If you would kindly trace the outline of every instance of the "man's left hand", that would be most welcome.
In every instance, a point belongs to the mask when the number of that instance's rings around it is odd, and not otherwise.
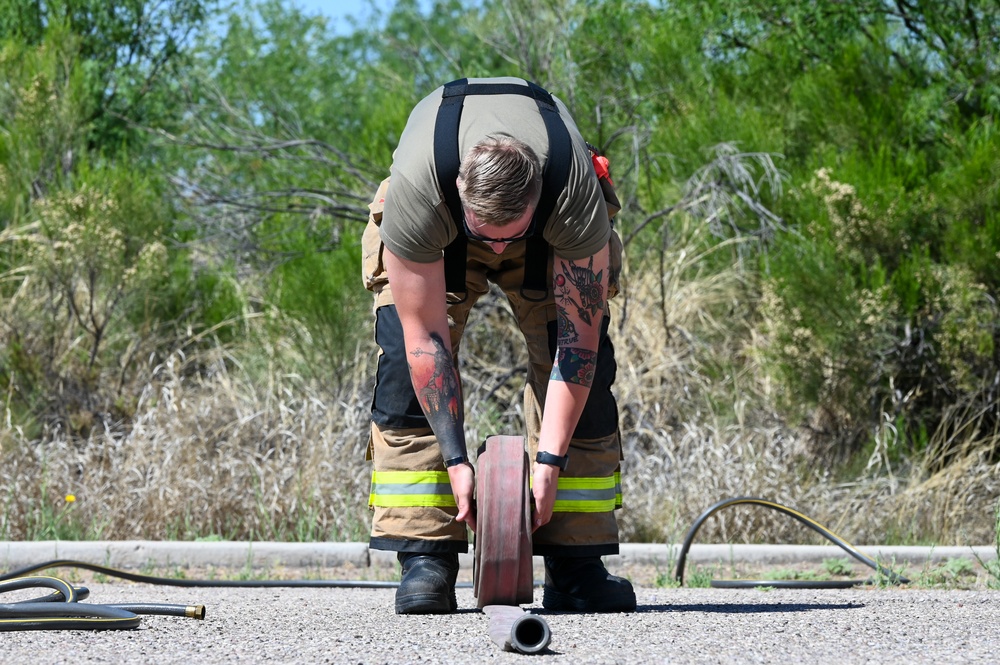
[[[448,468],[449,479],[458,508],[457,521],[464,522],[474,531],[476,530],[476,520],[474,496],[475,482],[475,475],[472,465],[467,462]]]

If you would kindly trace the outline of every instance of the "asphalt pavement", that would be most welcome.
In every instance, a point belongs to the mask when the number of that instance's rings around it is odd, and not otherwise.
[[[534,602],[522,607],[547,621],[553,635],[546,651],[534,656],[503,651],[489,636],[487,620],[468,587],[458,589],[459,612],[445,616],[399,616],[394,613],[392,588],[180,588],[125,582],[72,571],[67,578],[90,588],[89,604],[148,603],[201,604],[207,608],[205,620],[144,615],[138,629],[123,631],[24,631],[0,633],[0,662],[7,663],[460,663],[512,663],[535,659],[544,664],[677,663],[1000,663],[1000,592],[984,590],[861,587],[841,590],[668,588],[656,585],[670,572],[676,551],[662,545],[625,545],[621,556],[605,558],[610,569],[632,577],[637,586],[638,612],[627,614],[592,615],[548,612],[541,607],[541,590],[536,588]],[[0,571],[53,559],[68,558],[146,571],[170,565],[177,577],[251,569],[286,577],[311,577],[332,571],[341,579],[396,579],[394,558],[357,544],[208,543],[133,543],[0,543]],[[691,565],[796,565],[845,556],[839,548],[784,546],[702,546],[693,547],[688,559]],[[919,567],[954,558],[995,557],[995,548],[868,548],[867,555]],[[470,579],[471,557],[465,556],[461,580]]]
[[[393,613],[393,589],[181,589],[132,584],[92,584],[90,603],[134,602],[203,603],[208,611],[205,620],[146,616],[138,629],[127,631],[8,632],[0,635],[0,659],[6,663],[284,663],[362,663],[366,664],[447,663],[641,664],[650,663],[997,663],[1000,656],[1000,596],[997,592],[882,589],[814,590],[637,589],[639,610],[631,614],[590,615],[549,613],[541,609],[540,592],[528,609],[545,619],[553,634],[547,651],[535,656],[502,651],[488,636],[486,616],[477,610],[470,589],[458,589],[459,613],[445,616],[398,616]]]

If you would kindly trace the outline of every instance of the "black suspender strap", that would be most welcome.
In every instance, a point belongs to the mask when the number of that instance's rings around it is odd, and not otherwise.
[[[535,301],[541,301],[547,297],[549,288],[547,272],[550,249],[543,235],[544,228],[555,208],[558,197],[565,190],[572,156],[572,148],[569,134],[551,95],[536,85],[529,82],[546,128],[549,143],[548,156],[543,172],[543,183],[541,195],[533,217],[534,234],[526,240],[525,272],[521,292],[524,298]]]
[[[456,182],[461,158],[459,150],[459,129],[464,100],[467,95],[502,95],[515,94],[534,98],[545,125],[549,144],[549,152],[543,172],[542,192],[531,225],[533,232],[526,240],[525,274],[521,295],[532,300],[544,300],[548,293],[547,274],[549,247],[543,236],[544,227],[555,208],[557,200],[566,185],[572,154],[572,147],[568,131],[550,94],[536,84],[528,82],[527,86],[510,83],[469,83],[467,78],[446,83],[436,119],[434,135],[434,160],[437,179],[457,232],[456,238],[444,251],[446,288],[451,293],[465,293],[467,239],[462,222],[463,213]]]
[[[455,239],[445,248],[444,255],[445,278],[447,292],[466,294],[465,280],[466,270],[467,239],[462,222],[464,215],[458,192],[456,181],[460,166],[459,129],[467,79],[461,79],[445,85],[443,96],[438,111],[434,133],[434,155],[437,180],[457,231]]]

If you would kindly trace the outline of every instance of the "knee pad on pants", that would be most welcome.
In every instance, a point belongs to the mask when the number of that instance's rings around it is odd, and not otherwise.
[[[376,309],[375,339],[382,351],[378,358],[376,381],[372,402],[372,420],[382,428],[397,429],[428,428],[429,425],[413,389],[407,362],[401,323],[394,305],[386,305]]]

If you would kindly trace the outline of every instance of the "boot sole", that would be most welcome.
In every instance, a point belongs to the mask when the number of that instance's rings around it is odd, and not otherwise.
[[[587,613],[616,613],[633,612],[636,608],[636,599],[634,594],[617,594],[597,599],[582,599],[558,591],[546,585],[543,591],[543,609],[554,611],[565,611]]]
[[[418,594],[410,595],[404,598],[397,598],[395,602],[395,614],[448,614],[457,611],[457,600],[454,594],[449,597],[431,593],[432,594]]]

